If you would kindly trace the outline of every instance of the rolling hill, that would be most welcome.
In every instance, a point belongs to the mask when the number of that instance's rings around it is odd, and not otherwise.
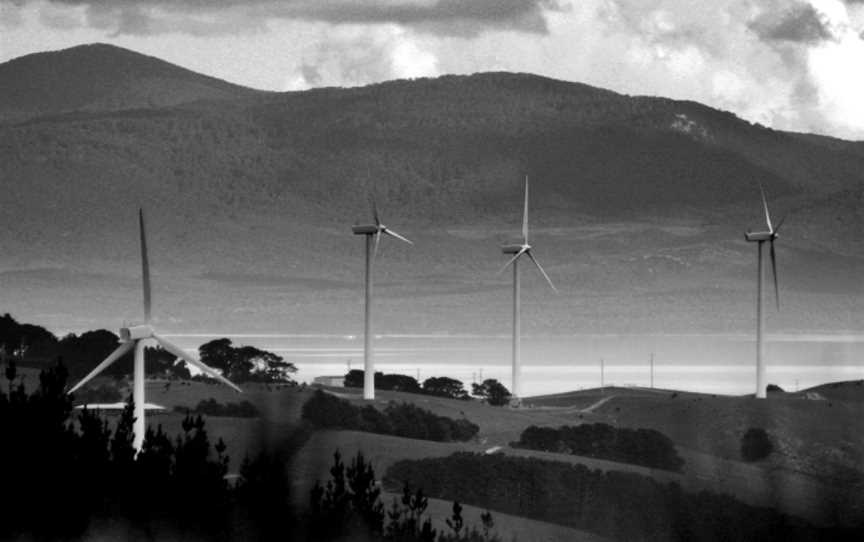
[[[113,46],[99,43],[79,46],[60,51],[39,53],[23,56],[0,65],[0,120],[15,121],[41,116],[77,112],[93,112],[156,108],[204,100],[237,99],[260,92],[196,73],[153,57],[146,56]]]
[[[780,250],[786,310],[777,325],[785,329],[854,329],[864,313],[864,294],[858,280],[864,259],[861,230],[864,159],[860,144],[775,131],[693,102],[623,95],[602,89],[525,74],[495,73],[388,82],[360,88],[327,88],[295,93],[263,93],[231,85],[136,53],[103,44],[23,57],[0,65],[0,160],[2,193],[0,286],[7,294],[3,309],[63,329],[110,325],[120,316],[137,317],[135,209],[143,205],[150,219],[158,314],[188,331],[210,326],[248,330],[355,331],[361,249],[347,227],[368,214],[368,197],[375,192],[388,222],[419,242],[415,251],[384,247],[389,266],[378,269],[393,309],[382,315],[384,329],[395,331],[490,331],[505,327],[503,282],[492,275],[501,261],[496,245],[517,234],[522,176],[532,177],[532,218],[538,254],[564,293],[556,300],[538,291],[548,310],[527,319],[528,330],[741,330],[751,313],[753,252],[741,239],[744,228],[760,226],[757,180],[765,185],[777,217],[791,211]],[[56,92],[58,77],[70,91]]]

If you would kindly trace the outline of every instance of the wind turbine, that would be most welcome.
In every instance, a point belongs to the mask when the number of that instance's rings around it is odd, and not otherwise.
[[[376,202],[372,200],[374,224],[362,225],[353,225],[352,230],[355,235],[366,235],[365,268],[365,307],[364,330],[364,379],[363,396],[364,400],[371,400],[375,399],[374,378],[374,356],[372,330],[372,299],[373,285],[372,281],[373,267],[382,235],[388,235],[407,243],[413,245],[411,241],[385,226],[380,219]]]
[[[535,265],[552,289],[557,293],[557,290],[549,277],[532,253],[532,248],[529,242],[528,211],[528,177],[525,176],[525,195],[522,228],[522,234],[523,240],[521,244],[513,244],[501,246],[503,254],[514,254],[497,273],[501,274],[511,263],[513,267],[513,324],[512,347],[512,395],[517,404],[521,396],[520,323],[520,278],[518,261],[521,256],[526,255]]]
[[[757,271],[758,275],[757,288],[757,339],[756,398],[766,399],[765,359],[763,334],[764,330],[763,285],[764,278],[763,265],[763,244],[767,241],[770,245],[770,253],[775,291],[776,306],[779,311],[779,289],[777,277],[776,255],[774,246],[774,242],[778,235],[779,230],[785,219],[785,215],[775,227],[772,223],[764,190],[760,184],[760,190],[767,227],[767,231],[753,232],[749,230],[745,233],[745,241],[757,243]]]
[[[145,346],[157,343],[170,353],[196,367],[206,374],[241,392],[241,389],[215,370],[189,355],[185,351],[156,334],[151,324],[151,289],[147,246],[143,210],[139,209],[139,219],[142,272],[144,319],[144,324],[120,328],[120,346],[69,391],[70,395],[134,348],[133,395],[134,420],[133,427],[133,446],[137,452],[142,448],[146,427],[144,415],[145,411]]]

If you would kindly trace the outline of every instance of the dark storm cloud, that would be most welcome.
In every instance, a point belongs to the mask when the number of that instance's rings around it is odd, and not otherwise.
[[[273,19],[315,21],[336,24],[364,24],[391,23],[414,27],[434,34],[475,34],[485,30],[495,28],[537,33],[547,33],[544,11],[563,9],[559,0],[276,0],[50,0],[51,4],[86,7],[88,20],[96,28],[105,28],[109,20],[117,33],[132,34],[145,34],[187,30],[191,33],[205,33],[209,24],[214,33],[241,29],[251,25],[260,26],[263,21]],[[13,4],[22,5],[31,0],[10,0]]]
[[[817,11],[810,4],[800,4],[784,12],[779,13],[769,12],[750,22],[748,26],[762,41],[773,42],[785,42],[811,44],[828,40],[833,37],[827,24]]]

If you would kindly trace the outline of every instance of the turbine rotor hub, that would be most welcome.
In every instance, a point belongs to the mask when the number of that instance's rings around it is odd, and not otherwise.
[[[125,342],[143,339],[152,338],[154,334],[152,326],[144,324],[136,326],[126,327],[120,329],[120,337],[122,342]]]

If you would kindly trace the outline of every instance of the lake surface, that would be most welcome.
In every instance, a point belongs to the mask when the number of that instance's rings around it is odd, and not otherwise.
[[[651,357],[654,353],[654,387],[724,394],[751,394],[755,385],[755,337],[746,335],[672,334],[655,335],[609,335],[522,336],[523,393],[527,396],[598,387],[601,383],[601,359],[603,360],[605,385],[651,385]],[[375,342],[376,371],[406,374],[422,380],[432,376],[451,376],[469,384],[482,378],[496,378],[510,388],[511,339],[509,335],[377,335]],[[790,391],[833,381],[864,379],[864,335],[779,334],[767,336],[767,381]],[[196,333],[168,336],[181,347],[195,352],[198,346],[214,338],[228,337],[237,345],[250,345],[276,353],[297,367],[296,379],[307,382],[321,375],[342,375],[350,368],[363,369],[363,335],[271,335]]]

